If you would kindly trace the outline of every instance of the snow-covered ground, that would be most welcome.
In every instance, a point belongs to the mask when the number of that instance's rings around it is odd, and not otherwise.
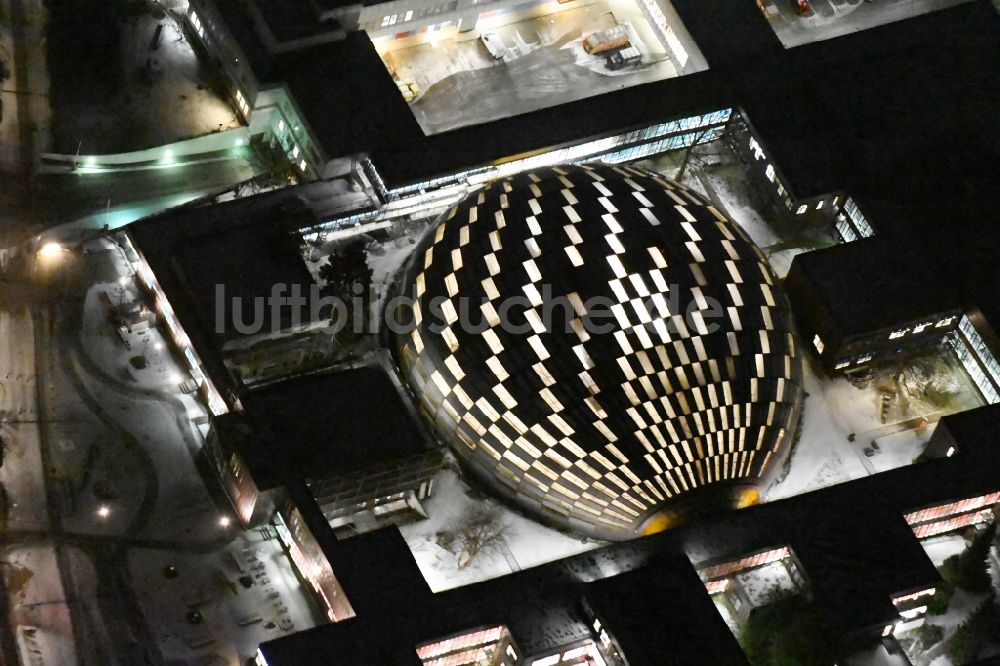
[[[921,544],[929,558],[936,567],[941,565],[948,557],[961,553],[966,547],[966,543],[965,538],[957,534],[950,534],[923,540],[922,539]]]
[[[839,242],[835,236],[833,226],[816,219],[806,222],[778,220],[766,204],[767,197],[755,188],[732,149],[722,141],[715,141],[696,147],[680,180],[682,184],[703,195],[745,231],[756,245],[762,249],[772,269],[780,279],[787,274],[793,258],[800,253],[829,246]],[[683,157],[683,151],[675,151],[635,163],[635,165],[655,171],[675,179]]]
[[[430,588],[436,592],[498,577],[597,548],[605,543],[562,533],[544,526],[491,500],[473,496],[468,485],[452,470],[446,468],[435,479],[435,494],[422,504],[429,515],[428,519],[399,528]],[[507,527],[503,530],[505,546],[500,554],[479,554],[463,569],[459,569],[457,554],[437,544],[436,533],[450,529],[472,510],[476,503],[484,502],[499,507],[501,520]]]
[[[65,527],[84,532],[114,532],[141,527],[146,536],[183,541],[218,539],[220,511],[208,493],[194,462],[206,431],[207,412],[197,396],[180,393],[179,383],[189,377],[173,355],[171,346],[157,329],[126,335],[130,349],[116,332],[100,294],[108,293],[113,301],[141,299],[133,278],[129,277],[120,253],[99,244],[90,255],[93,272],[105,279],[91,286],[85,298],[79,345],[65,354],[66,372],[76,375],[78,391],[91,399],[90,410],[99,410],[98,421],[82,431],[64,433],[57,441],[58,453],[67,469],[86,468],[92,487],[81,488],[73,516],[64,516]],[[114,497],[100,499],[95,489],[100,480]],[[129,360],[142,357],[146,366],[140,369]],[[101,507],[107,508],[107,516],[97,514]],[[140,498],[156,498],[150,504]]]
[[[70,615],[68,596],[64,590],[56,559],[55,550],[47,544],[12,546],[0,550],[0,556],[5,564],[3,568],[9,589],[13,580],[19,581],[10,592],[10,602],[13,625],[37,628],[32,645],[24,646],[39,651],[41,661],[27,661],[30,655],[23,655],[25,663],[66,664],[78,663],[73,643],[73,627]],[[18,574],[12,579],[12,569],[18,570]]]
[[[876,438],[879,448],[869,460],[877,473],[886,471],[911,464],[922,452],[934,429],[929,427],[921,432],[914,430],[905,430],[889,435]]]
[[[696,166],[690,169],[682,180],[685,184],[710,199],[717,199],[733,221],[737,223],[750,237],[758,247],[765,248],[777,243],[780,239],[772,224],[749,200],[746,190],[750,185],[745,178],[734,178],[731,170],[727,170],[727,177],[722,177],[716,168],[700,168]]]
[[[774,484],[765,492],[764,501],[772,501],[865,476],[870,473],[862,450],[867,444],[862,435],[856,435],[854,442],[848,441],[848,435],[873,430],[881,425],[876,414],[876,392],[872,389],[858,389],[842,378],[833,379],[817,376],[809,363],[804,366],[804,387],[809,396],[805,399],[804,416],[798,442],[792,454],[788,474],[782,473]]]
[[[932,656],[936,655],[928,666],[962,666],[962,664],[956,664],[950,659],[945,650],[941,649],[942,644],[946,645],[955,631],[988,596],[984,594],[973,594],[957,588],[950,601],[947,612],[941,615],[928,615],[925,623],[939,626],[944,629],[944,638],[930,650]]]
[[[296,576],[289,560],[277,539],[264,539],[259,531],[247,531],[221,550],[205,554],[146,549],[134,549],[129,552],[129,570],[140,592],[139,601],[143,614],[157,633],[158,645],[165,659],[173,663],[209,663],[210,654],[218,654],[227,664],[244,663],[253,656],[259,643],[315,626],[322,621],[308,591]],[[191,625],[186,615],[195,609],[202,614],[203,623]],[[169,565],[177,568],[177,578],[167,578],[163,572]],[[248,589],[238,579],[248,575],[253,583]]]
[[[372,282],[375,295],[372,304],[372,321],[380,322],[383,304],[388,296],[398,272],[412,252],[417,241],[427,227],[421,226],[416,228],[409,229],[409,232],[382,243],[370,247],[367,256],[367,264],[373,271]]]
[[[786,567],[782,562],[778,561],[736,575],[737,580],[741,583],[750,600],[751,605],[755,608],[767,604],[772,594],[779,590],[789,592],[795,592],[797,587],[791,578]]]

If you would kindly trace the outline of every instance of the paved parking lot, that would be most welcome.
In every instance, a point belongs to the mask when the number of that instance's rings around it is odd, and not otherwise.
[[[969,0],[808,0],[813,12],[812,16],[799,16],[794,9],[792,0],[763,0],[765,7],[779,13],[768,20],[784,46],[789,48],[812,42],[825,40],[957,5]]]
[[[705,68],[704,60],[695,46],[679,28],[692,57],[682,71],[669,57],[633,0],[600,0],[586,5],[564,10],[557,13],[511,20],[502,25],[482,19],[475,33],[445,33],[440,40],[394,50],[383,56],[400,81],[414,84],[420,93],[410,106],[423,130],[430,134],[519,114]],[[604,57],[587,55],[581,42],[586,35],[627,21],[632,28],[633,40],[643,53],[643,61],[639,66],[616,72],[606,69]],[[495,33],[513,54],[507,61],[493,58],[478,36],[486,31]]]

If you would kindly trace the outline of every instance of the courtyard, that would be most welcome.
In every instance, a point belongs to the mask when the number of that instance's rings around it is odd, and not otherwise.
[[[799,438],[782,472],[762,494],[762,501],[773,501],[911,464],[920,457],[939,417],[982,405],[981,397],[949,346],[942,345],[874,371],[870,377],[853,383],[844,377],[828,377],[806,359],[804,380],[807,396]],[[432,590],[448,589],[496,577],[596,547],[599,543],[550,529],[477,493],[451,470],[445,470],[436,479],[437,492],[425,504],[430,519],[400,528]],[[635,164],[680,180],[706,197],[737,224],[761,247],[777,276],[783,277],[795,255],[839,243],[831,219],[782,216],[750,177],[728,142],[721,140],[697,146],[685,160],[686,149],[672,151]],[[434,209],[371,224],[378,230],[360,234],[349,230],[312,248],[306,258],[314,274],[332,252],[346,242],[362,241],[367,266],[372,272],[372,319],[378,321],[381,305],[420,236],[431,227],[440,210]],[[502,546],[460,567],[456,551],[442,537],[483,506],[496,508]],[[884,393],[893,396],[883,410]]]

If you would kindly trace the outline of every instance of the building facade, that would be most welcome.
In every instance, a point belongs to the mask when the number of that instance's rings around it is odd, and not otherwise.
[[[797,423],[802,397],[800,359],[786,302],[759,249],[706,200],[678,184],[640,169],[598,166],[542,169],[496,182],[450,210],[414,250],[401,293],[416,298],[409,314],[415,329],[397,337],[397,353],[404,376],[435,432],[482,478],[544,520],[609,539],[664,529],[700,505],[743,506],[757,501],[757,487],[783,459]],[[603,306],[606,319],[596,322]]]

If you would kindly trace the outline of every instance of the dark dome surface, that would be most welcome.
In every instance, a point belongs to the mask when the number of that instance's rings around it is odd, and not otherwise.
[[[664,177],[634,168],[591,165],[552,167],[498,181],[474,193],[444,215],[417,245],[402,283],[405,294],[415,295],[412,332],[397,334],[395,348],[403,376],[435,431],[484,481],[546,522],[604,538],[620,539],[667,527],[679,514],[703,506],[733,506],[755,502],[757,488],[785,455],[802,403],[801,370],[786,299],[760,251],[744,233],[701,196]]]

